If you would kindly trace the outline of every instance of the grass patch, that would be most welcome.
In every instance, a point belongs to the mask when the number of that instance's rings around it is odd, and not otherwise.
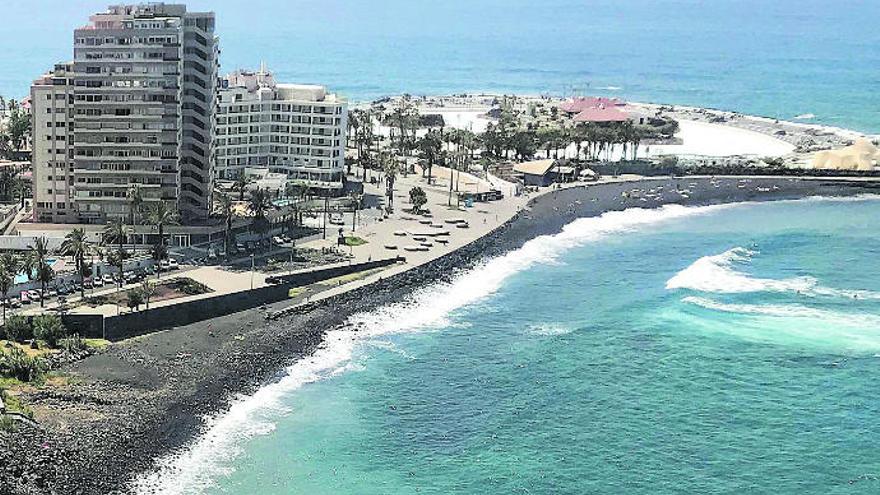
[[[362,238],[355,236],[344,236],[344,242],[346,246],[354,247],[363,245],[369,242]]]
[[[3,400],[6,407],[7,411],[12,412],[17,412],[29,418],[33,419],[34,414],[32,410],[22,403],[20,399],[15,395],[10,394],[3,392]]]
[[[308,289],[304,287],[294,287],[296,288],[291,288],[288,293],[288,297],[290,298],[294,298],[299,296],[303,294],[308,291]]]
[[[96,338],[84,338],[83,341],[86,346],[90,348],[98,350],[103,349],[109,345],[110,341],[104,339]]]

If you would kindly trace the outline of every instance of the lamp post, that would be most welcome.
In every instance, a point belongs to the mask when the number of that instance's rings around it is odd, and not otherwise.
[[[250,258],[251,256],[251,264],[250,289],[253,290],[254,288],[254,283],[255,261],[255,254],[251,252]]]

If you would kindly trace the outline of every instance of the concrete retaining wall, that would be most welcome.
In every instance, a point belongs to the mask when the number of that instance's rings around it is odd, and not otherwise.
[[[105,338],[112,341],[121,340],[162,330],[258,307],[288,299],[291,288],[304,286],[341,276],[392,265],[406,259],[400,257],[302,272],[275,277],[278,282],[274,285],[228,294],[221,295],[109,317],[98,315],[66,315],[62,319],[71,332],[78,332],[82,337]]]

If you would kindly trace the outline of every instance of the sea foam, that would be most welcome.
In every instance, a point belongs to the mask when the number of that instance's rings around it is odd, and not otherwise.
[[[784,292],[795,293],[805,296],[876,300],[880,300],[880,293],[864,290],[837,289],[820,285],[814,277],[807,276],[779,279],[757,278],[737,270],[737,267],[747,263],[758,253],[743,247],[736,247],[719,254],[702,257],[683,270],[679,272],[667,281],[666,288],[670,290],[683,289],[709,293],[722,293],[727,294],[761,292]]]
[[[360,345],[383,336],[402,332],[427,331],[447,325],[449,316],[453,311],[478,301],[494,293],[507,278],[537,264],[556,262],[559,256],[570,249],[616,234],[637,230],[666,221],[713,212],[733,205],[717,205],[698,207],[668,205],[657,209],[630,209],[577,220],[565,226],[560,234],[538,237],[527,242],[519,249],[487,261],[445,283],[439,283],[416,292],[404,301],[352,316],[342,327],[328,332],[323,343],[310,357],[302,359],[289,367],[282,378],[261,388],[253,395],[235,397],[227,411],[207,418],[204,432],[186,448],[160,459],[157,470],[139,477],[133,484],[133,492],[141,494],[200,494],[215,485],[215,480],[232,472],[232,463],[250,438],[273,432],[278,419],[291,412],[283,398],[309,383],[335,376],[359,367],[353,360]]]

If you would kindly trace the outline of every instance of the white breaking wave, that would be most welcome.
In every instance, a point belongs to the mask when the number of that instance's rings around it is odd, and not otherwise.
[[[618,86],[612,86],[608,85],[610,86],[599,87],[595,88],[600,90],[615,91],[619,91],[623,89],[622,87]]]
[[[720,254],[702,257],[667,281],[666,286],[667,290],[684,289],[712,293],[792,292],[807,296],[839,297],[857,299],[880,299],[880,294],[871,291],[838,289],[821,286],[815,278],[807,276],[783,279],[778,280],[752,277],[735,269],[737,265],[747,263],[757,253],[742,247],[736,247]]]
[[[802,318],[825,323],[831,325],[853,327],[863,329],[880,329],[880,317],[875,315],[860,313],[848,313],[817,309],[795,304],[785,305],[733,304],[723,303],[706,298],[691,296],[683,297],[681,301],[708,309],[730,313],[785,318]]]
[[[794,117],[794,119],[801,120],[805,120],[814,119],[816,116],[812,113],[805,113]]]
[[[560,234],[538,237],[527,242],[519,249],[487,261],[447,283],[441,283],[418,291],[404,302],[391,304],[372,311],[352,316],[342,328],[328,332],[323,343],[312,356],[300,360],[289,367],[282,378],[263,387],[253,394],[235,398],[227,411],[206,419],[206,431],[185,449],[160,459],[158,470],[139,477],[132,485],[137,494],[200,494],[215,484],[215,480],[232,472],[231,463],[242,451],[249,439],[272,432],[279,417],[292,412],[283,404],[286,396],[306,384],[327,378],[357,367],[352,360],[358,345],[385,335],[442,327],[447,324],[449,313],[493,294],[507,278],[537,264],[553,263],[564,251],[616,234],[632,231],[663,222],[717,211],[735,205],[717,205],[698,207],[668,205],[657,209],[630,209],[577,220],[565,226]]]
[[[541,324],[528,326],[529,333],[542,336],[556,336],[568,334],[572,332],[574,328],[570,326],[556,323],[545,323]]]
[[[769,291],[779,292],[796,291],[806,291],[816,285],[816,280],[810,277],[801,277],[781,280],[754,278],[734,269],[735,264],[748,262],[756,253],[743,247],[736,247],[720,254],[702,257],[667,281],[666,289],[688,289],[704,292],[727,293],[739,293]]]

